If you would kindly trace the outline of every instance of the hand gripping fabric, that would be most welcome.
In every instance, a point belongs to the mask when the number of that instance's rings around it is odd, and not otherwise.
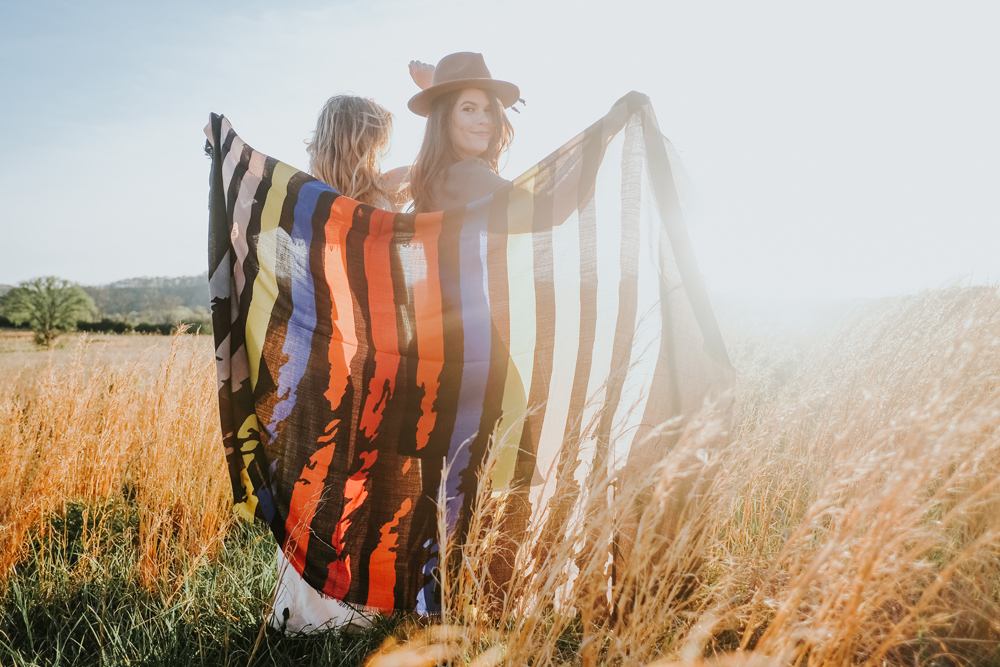
[[[523,501],[511,531],[558,518],[546,508],[558,484],[579,484],[596,467],[642,468],[663,456],[663,442],[647,436],[655,425],[698,409],[707,395],[732,383],[732,368],[690,248],[665,142],[646,96],[630,92],[605,116],[503,189],[464,208],[424,214],[395,214],[354,202],[318,180],[247,146],[224,117],[213,114],[208,128],[211,156],[209,270],[223,440],[238,512],[266,521],[305,581],[330,596],[374,610],[414,609],[427,614],[439,611],[437,498],[450,534],[461,536],[476,497],[479,469],[490,446],[498,448],[492,488],[510,487]]]

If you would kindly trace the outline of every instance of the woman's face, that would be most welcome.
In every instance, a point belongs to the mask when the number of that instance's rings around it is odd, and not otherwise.
[[[462,159],[478,156],[488,149],[493,131],[493,118],[490,100],[482,89],[463,89],[460,94],[452,110],[450,120],[450,137],[454,148]]]

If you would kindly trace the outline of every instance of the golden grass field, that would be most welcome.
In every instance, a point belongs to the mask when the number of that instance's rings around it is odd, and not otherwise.
[[[995,288],[951,288],[879,301],[809,328],[781,329],[775,323],[723,321],[738,377],[734,416],[712,407],[691,418],[644,488],[617,489],[614,474],[588,490],[564,538],[539,550],[505,551],[498,516],[507,496],[484,492],[467,542],[451,546],[453,567],[445,569],[445,615],[429,625],[410,618],[370,638],[374,665],[650,665],[905,665],[1000,664],[1000,303]],[[256,596],[239,613],[220,601],[202,604],[193,584],[233,555],[232,534],[243,530],[230,512],[231,492],[219,438],[211,340],[195,336],[66,338],[54,352],[34,351],[27,334],[0,334],[0,577],[7,591],[30,571],[36,596],[52,595],[76,582],[133,581],[132,596],[148,590],[178,620],[226,614],[259,628],[274,567],[264,554],[254,559]],[[126,502],[135,510],[126,546],[111,550],[102,521],[109,502]],[[66,561],[56,518],[81,506],[96,519],[83,518],[76,561]],[[0,646],[27,665],[16,613],[0,623]],[[613,585],[609,585],[607,545],[632,525],[635,543],[620,551]],[[514,579],[499,591],[491,580],[491,562],[516,558]],[[103,654],[113,633],[103,615],[92,624]],[[207,665],[208,636],[195,645]],[[273,639],[261,630],[253,648]]]

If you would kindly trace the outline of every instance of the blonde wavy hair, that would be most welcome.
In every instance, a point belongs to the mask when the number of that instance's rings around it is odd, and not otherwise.
[[[350,198],[375,207],[384,207],[395,198],[395,193],[390,194],[384,186],[380,167],[381,161],[388,151],[392,129],[392,113],[370,99],[349,95],[336,95],[327,100],[319,114],[316,129],[311,140],[306,142],[311,174]]]

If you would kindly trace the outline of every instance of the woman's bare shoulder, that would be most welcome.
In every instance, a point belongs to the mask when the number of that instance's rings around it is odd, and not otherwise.
[[[387,187],[397,186],[407,178],[410,168],[409,166],[400,166],[382,174],[383,184]]]
[[[390,199],[387,209],[398,212],[404,209],[406,204],[410,199],[408,183],[410,166],[401,166],[393,169],[382,174],[382,185]]]

